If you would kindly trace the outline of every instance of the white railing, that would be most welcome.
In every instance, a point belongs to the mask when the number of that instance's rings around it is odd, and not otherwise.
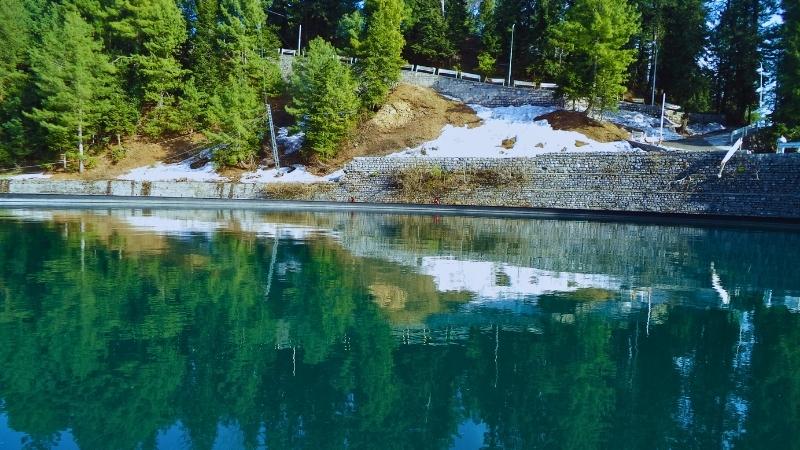
[[[532,82],[523,81],[519,80],[513,80],[512,85],[514,87],[531,88],[535,88],[536,84]]]
[[[506,82],[505,78],[492,78],[488,77],[484,78],[479,74],[464,72],[459,70],[438,68],[430,66],[406,64],[401,67],[401,70],[415,72],[427,73],[428,74],[479,82],[482,81],[489,84],[506,86]],[[512,86],[516,87],[550,89],[555,89],[559,86],[554,83],[540,83],[537,87],[537,83],[518,80],[512,80]],[[297,50],[280,48],[279,55],[296,56],[299,54]],[[358,62],[358,58],[339,56],[341,62],[352,65]]]
[[[460,72],[460,78],[473,81],[477,81],[480,82],[482,77],[478,74],[469,73],[465,72]]]
[[[777,154],[783,154],[789,149],[794,149],[798,152],[800,152],[800,142],[784,142],[786,143],[779,142],[777,145]]]
[[[441,69],[437,69],[437,75],[442,76],[446,76],[454,78],[458,78],[459,76],[459,71],[455,70]]]
[[[736,129],[731,132],[730,139],[730,143],[736,142],[739,138],[743,138],[747,136],[753,132],[751,131],[757,130],[765,126],[765,123],[760,121],[742,128]]]

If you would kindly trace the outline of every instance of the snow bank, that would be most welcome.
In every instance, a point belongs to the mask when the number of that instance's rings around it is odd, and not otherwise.
[[[619,125],[643,131],[647,142],[657,142],[660,138],[660,117],[656,117],[633,111],[620,110],[615,112],[603,112],[602,119]],[[683,139],[685,137],[676,132],[677,125],[665,118],[664,127],[664,140],[667,141]]]
[[[705,124],[691,124],[684,128],[691,135],[703,135],[725,130],[726,128],[722,125],[718,123],[709,123]]]
[[[305,133],[300,132],[290,136],[288,127],[280,127],[276,135],[276,141],[279,147],[284,148],[284,154],[292,154],[300,150],[305,139]]]
[[[201,167],[194,169],[190,168],[192,163],[203,158],[209,158],[213,150],[209,150],[177,163],[167,164],[159,162],[151,166],[136,168],[116,178],[123,180],[144,181],[199,181],[206,182],[229,181],[229,179],[218,174],[215,169],[214,164],[210,161]]]
[[[389,157],[406,157],[410,156],[508,158],[534,156],[540,154],[559,152],[577,153],[635,151],[627,142],[601,143],[593,140],[580,133],[568,131],[553,130],[546,121],[534,121],[535,117],[555,111],[553,107],[528,106],[488,108],[476,105],[470,105],[483,120],[482,124],[474,128],[445,126],[440,137],[414,148],[389,155]],[[502,147],[505,140],[509,149]]]
[[[294,166],[277,169],[272,169],[260,168],[253,172],[246,173],[240,178],[240,182],[245,183],[311,183],[328,181],[326,177],[320,177],[312,174],[307,171],[305,166],[301,165],[292,165]]]

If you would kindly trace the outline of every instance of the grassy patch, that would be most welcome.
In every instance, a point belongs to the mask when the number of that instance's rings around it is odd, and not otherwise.
[[[416,165],[397,170],[393,175],[393,188],[397,190],[400,198],[405,201],[421,201],[425,202],[440,198],[445,195],[458,193],[467,194],[473,193],[477,188],[496,188],[522,185],[527,179],[527,175],[517,170],[481,169],[468,169],[448,171],[439,166]]]
[[[264,186],[263,191],[265,197],[270,199],[293,200],[314,200],[319,196],[323,196],[332,192],[336,187],[336,183],[269,183]]]

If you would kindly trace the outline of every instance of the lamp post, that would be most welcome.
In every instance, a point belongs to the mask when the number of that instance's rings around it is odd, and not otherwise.
[[[762,111],[764,106],[763,104],[764,92],[764,72],[763,63],[760,63],[760,66],[757,72],[760,76],[759,98],[759,111]]]
[[[510,87],[512,84],[512,78],[511,80],[513,54],[514,32],[515,28],[515,24],[516,23],[512,24],[511,35],[510,52],[509,56],[508,79],[508,86]]]

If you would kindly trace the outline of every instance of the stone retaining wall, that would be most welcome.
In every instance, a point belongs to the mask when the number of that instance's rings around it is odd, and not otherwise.
[[[416,159],[358,158],[349,164],[340,189],[358,201],[384,203],[401,202],[404,196],[397,190],[394,173],[412,166],[420,166],[438,171],[466,172],[478,170],[494,170],[525,174],[525,182],[510,186],[486,186],[470,192],[456,191],[430,199],[429,203],[566,209],[769,217],[800,218],[800,155],[738,155],[728,162],[721,178],[717,177],[724,152],[706,153],[588,154],[571,155],[552,154],[516,159]]]
[[[402,203],[409,196],[397,186],[397,172],[411,167],[439,172],[468,173],[491,171],[517,174],[513,182],[468,188],[457,187],[434,198],[419,200],[423,203],[610,211],[622,211],[679,214],[720,215],[800,219],[800,154],[782,155],[737,155],[727,165],[720,179],[717,175],[724,152],[706,153],[550,154],[529,158],[504,159],[456,158],[443,159],[423,158],[358,158],[347,165],[345,175],[336,185],[300,186],[285,185],[282,190],[271,189],[262,184],[174,182],[23,180],[0,180],[0,194],[44,194],[233,199],[281,199],[384,203]]]
[[[416,85],[431,88],[443,95],[457,99],[468,104],[477,104],[488,107],[534,105],[561,106],[563,102],[556,95],[554,90],[525,88],[514,88],[472,81],[417,72],[402,71],[402,81]]]

